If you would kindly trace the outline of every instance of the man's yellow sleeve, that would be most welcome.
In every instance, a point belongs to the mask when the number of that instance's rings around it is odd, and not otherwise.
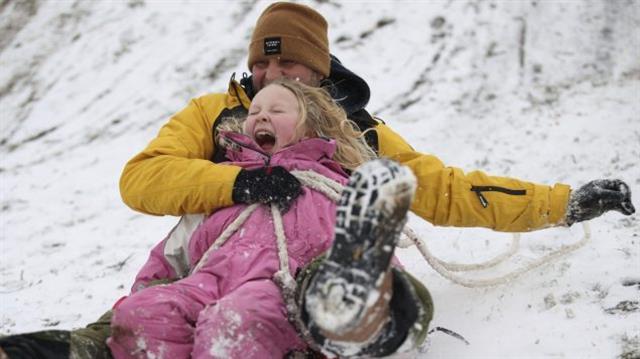
[[[441,161],[434,156],[418,153],[399,136],[383,123],[376,126],[378,137],[380,155],[397,161],[411,168],[418,179],[418,188],[411,210],[434,225],[464,227],[484,227],[507,232],[524,232],[561,224],[564,219],[570,191],[570,187],[559,183],[552,187],[505,177],[488,176],[479,170],[465,174],[462,170],[452,167],[445,167]]]
[[[133,209],[149,214],[164,215],[180,215],[192,213],[210,213],[217,208],[232,205],[232,190],[234,181],[240,171],[239,167],[214,163],[210,161],[214,148],[212,129],[214,122],[223,109],[234,105],[226,94],[212,94],[191,101],[188,106],[169,120],[145,149],[126,164],[120,180],[120,190],[123,201]]]

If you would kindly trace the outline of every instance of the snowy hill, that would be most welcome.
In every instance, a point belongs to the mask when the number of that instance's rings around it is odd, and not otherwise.
[[[154,217],[135,213],[120,202],[118,180],[124,163],[147,144],[166,120],[196,96],[225,89],[231,74],[246,71],[246,49],[253,24],[269,1],[113,1],[19,0],[0,2],[0,335],[50,328],[75,328],[94,320],[128,290],[150,247],[162,238],[177,221],[172,217]],[[368,108],[387,122],[419,151],[436,154],[448,165],[550,184],[560,182],[578,186],[594,178],[617,177],[631,184],[635,207],[640,207],[640,5],[634,0],[554,1],[325,1],[305,2],[320,11],[329,21],[332,52],[369,82],[373,95]],[[398,250],[402,261],[430,288],[437,308],[434,323],[464,335],[470,345],[436,332],[427,353],[416,354],[421,358],[591,358],[640,357],[640,220],[612,213],[591,222],[592,240],[583,248],[506,284],[484,289],[461,287],[440,276],[424,262],[415,248]],[[510,235],[475,229],[436,228],[414,217],[411,224],[437,256],[450,261],[472,263],[485,261],[510,246]],[[580,226],[524,234],[519,253],[510,261],[475,278],[497,278],[582,237]]]

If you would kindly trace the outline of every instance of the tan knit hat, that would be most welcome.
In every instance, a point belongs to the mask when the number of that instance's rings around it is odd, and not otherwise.
[[[307,66],[325,77],[329,76],[330,68],[330,57],[327,30],[327,23],[323,16],[308,6],[286,2],[276,2],[267,7],[258,19],[252,35],[249,51],[248,66],[250,70],[256,62],[266,60],[273,56],[280,57],[285,60],[291,60]]]

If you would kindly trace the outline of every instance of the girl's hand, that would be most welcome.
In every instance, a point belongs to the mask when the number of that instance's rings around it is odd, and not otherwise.
[[[274,202],[278,206],[281,211],[286,212],[289,208],[291,204],[302,192],[302,186],[299,180],[282,167],[265,167],[253,170],[241,170],[235,181],[232,196],[234,202],[250,204],[255,203],[261,203],[266,204]]]

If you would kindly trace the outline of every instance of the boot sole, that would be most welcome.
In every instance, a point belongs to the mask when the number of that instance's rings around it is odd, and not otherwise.
[[[415,175],[407,168],[385,158],[365,163],[354,172],[342,193],[336,212],[335,238],[327,257],[320,266],[310,283],[306,296],[306,308],[311,320],[320,328],[338,334],[351,330],[359,325],[368,309],[376,303],[381,294],[378,289],[381,285],[392,258],[395,246],[407,219],[407,213],[412,201],[416,186]]]

